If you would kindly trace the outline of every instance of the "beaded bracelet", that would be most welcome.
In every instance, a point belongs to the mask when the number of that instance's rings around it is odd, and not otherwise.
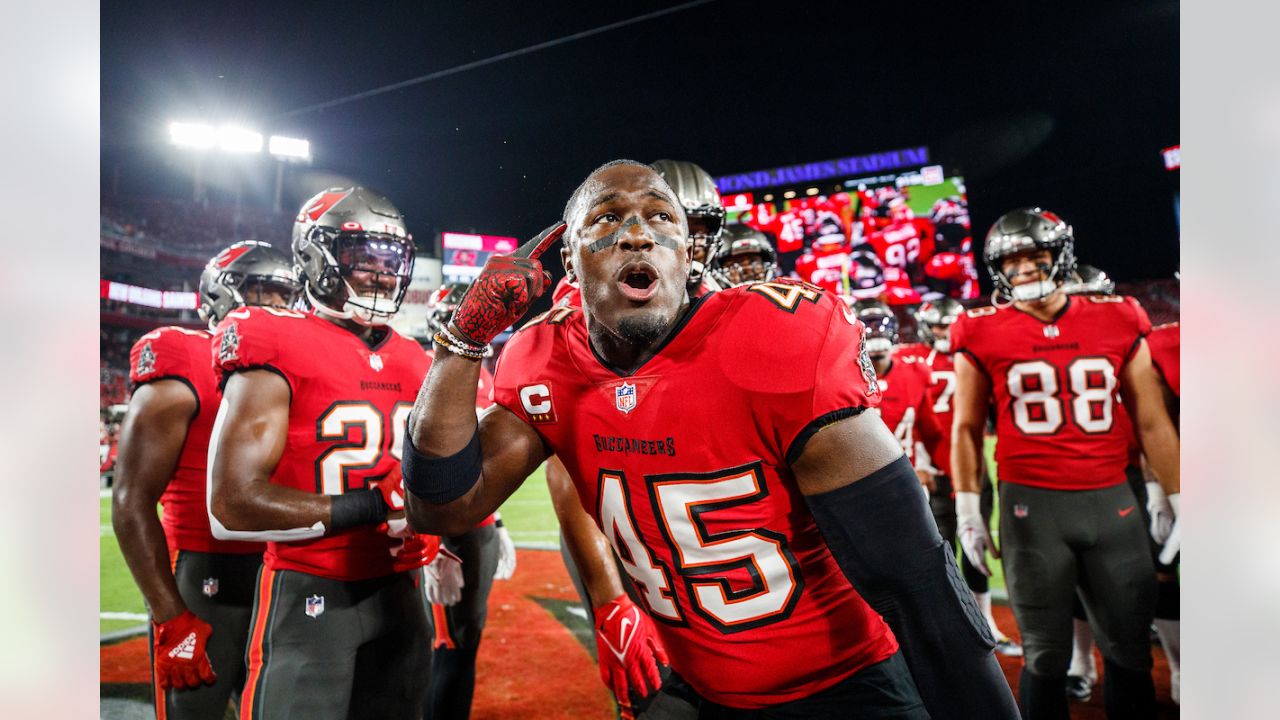
[[[446,327],[437,332],[433,337],[434,342],[442,346],[447,350],[462,357],[472,360],[479,360],[493,356],[493,345],[475,346],[463,341],[456,336]]]

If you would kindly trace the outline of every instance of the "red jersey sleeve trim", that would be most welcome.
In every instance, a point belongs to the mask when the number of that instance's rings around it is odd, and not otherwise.
[[[803,427],[789,445],[785,455],[786,463],[790,466],[799,458],[808,442],[817,432],[826,427],[839,421],[859,415],[868,408],[864,406],[844,408],[827,413],[812,420]]]
[[[180,382],[190,390],[196,401],[196,407],[190,418],[192,421],[199,415],[201,408],[201,404],[199,394],[191,380],[184,376],[175,374],[169,374],[145,378],[131,383],[131,391],[135,391],[141,386],[163,380],[174,380]]]
[[[989,381],[993,381],[990,373],[974,352],[966,348],[959,348],[955,352],[964,354],[969,358],[974,365],[983,375],[987,377]]]
[[[289,388],[291,405],[294,392],[294,388],[287,375],[281,369],[269,364],[258,364],[238,367],[231,369],[222,371],[222,376],[218,384],[218,392],[222,393],[231,375],[245,372],[253,370],[267,370],[283,378]]]

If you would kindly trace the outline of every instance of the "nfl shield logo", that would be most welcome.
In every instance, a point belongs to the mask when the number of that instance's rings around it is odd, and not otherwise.
[[[309,617],[315,618],[322,614],[325,609],[324,605],[325,601],[323,596],[314,595],[306,598],[305,614]]]
[[[1015,518],[1026,518],[1029,513],[1029,508],[1024,504],[1015,504],[1013,509]]]
[[[1051,325],[1046,325],[1043,329],[1044,336],[1047,338],[1057,338],[1060,334],[1059,330],[1055,325],[1049,324]]]
[[[369,358],[370,365],[373,370],[380,372],[384,366],[382,358],[377,354],[371,354]]]
[[[202,591],[205,596],[212,597],[218,593],[219,586],[219,582],[217,578],[205,578],[202,583]]]
[[[615,390],[615,400],[616,408],[625,414],[633,410],[636,405],[636,385],[629,383],[624,383]]]

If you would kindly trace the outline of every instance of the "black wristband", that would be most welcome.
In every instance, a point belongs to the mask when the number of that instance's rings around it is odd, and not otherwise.
[[[405,489],[419,499],[432,504],[447,504],[465,495],[478,481],[483,467],[478,428],[468,444],[459,452],[449,456],[436,458],[427,457],[416,449],[407,430],[402,452],[402,476]]]
[[[330,524],[329,531],[334,532],[359,525],[381,523],[388,515],[388,508],[379,491],[368,489],[359,489],[331,496]]]

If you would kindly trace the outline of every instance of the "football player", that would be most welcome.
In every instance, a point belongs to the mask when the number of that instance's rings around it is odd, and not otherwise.
[[[869,234],[868,240],[886,267],[896,267],[905,272],[913,284],[923,282],[923,268],[934,253],[934,231],[932,222],[925,218],[916,218],[905,199],[898,197],[888,201],[889,224]]]
[[[130,369],[134,390],[120,436],[117,471],[112,497],[112,524],[122,552],[151,613],[153,696],[158,718],[222,718],[233,695],[238,694],[245,678],[244,656],[256,579],[262,560],[262,543],[220,540],[212,536],[204,503],[206,466],[210,434],[218,404],[216,376],[209,362],[210,332],[173,326],[145,333],[132,348]],[[212,327],[231,311],[247,305],[288,308],[301,290],[290,258],[264,242],[247,241],[234,244],[211,259],[199,277],[199,315]],[[158,517],[157,502],[164,508]]]
[[[998,305],[967,311],[950,330],[957,376],[951,465],[957,488],[958,535],[973,565],[988,573],[986,554],[996,552],[979,511],[979,468],[986,417],[993,401],[996,410],[1001,534],[1005,575],[1027,656],[1019,684],[1025,718],[1066,717],[1065,682],[1071,651],[1071,615],[1077,586],[1096,628],[1105,663],[1105,699],[1109,717],[1152,717],[1155,710],[1149,630],[1156,599],[1156,578],[1141,512],[1125,477],[1128,443],[1116,410],[1116,390],[1122,394],[1150,463],[1166,492],[1177,495],[1179,439],[1165,410],[1146,339],[1151,323],[1133,298],[1115,296],[1070,298],[1060,289],[1075,267],[1072,228],[1055,214],[1036,207],[1007,212],[989,230],[983,254],[996,288]]]
[[[438,600],[429,606],[434,635],[431,669],[431,684],[422,716],[436,720],[464,720],[470,716],[476,679],[475,666],[478,649],[487,617],[487,604],[494,580],[510,580],[516,567],[515,546],[498,513],[494,513],[466,533],[441,539],[441,544],[462,561],[462,576],[427,573],[424,586],[429,600]],[[442,330],[467,289],[466,283],[446,282],[429,296],[427,307],[427,325],[431,336]],[[478,413],[491,405],[492,376],[482,367],[480,380],[477,386],[476,407]],[[460,578],[462,587],[455,587],[450,582]]]
[[[240,711],[244,720],[278,718],[419,717],[429,683],[431,643],[419,569],[436,559],[440,540],[405,528],[399,462],[405,424],[420,377],[431,363],[421,346],[385,325],[398,309],[411,278],[414,248],[401,214],[387,198],[362,187],[328,189],[305,202],[293,226],[292,249],[312,312],[251,307],[231,312],[218,324],[212,344],[213,359],[223,374],[223,398],[211,437],[207,499],[210,525],[218,539],[267,541],[247,652],[248,670]],[[457,560],[440,550],[433,573],[461,573]]]
[[[661,159],[652,163],[651,167],[662,177],[676,194],[688,219],[688,230],[693,256],[688,276],[688,288],[691,296],[696,297],[720,288],[706,278],[706,269],[719,248],[725,213],[720,195],[711,176],[697,164],[687,161]]]
[[[766,282],[778,275],[777,255],[772,245],[763,233],[743,225],[729,225],[724,231],[725,238],[713,259],[708,273],[722,289],[754,282]]]
[[[881,397],[879,411],[882,419],[903,447],[904,452],[915,468],[923,488],[930,493],[934,488],[935,482],[922,457],[916,457],[917,437],[930,456],[939,456],[942,431],[927,395],[932,379],[928,370],[916,363],[894,362],[894,348],[898,340],[898,323],[890,307],[881,301],[864,301],[855,304],[854,309],[858,319],[865,327],[866,349],[872,363]]]
[[[1168,510],[1176,510],[1171,497],[1165,498],[1158,483],[1147,482],[1148,493],[1147,509],[1151,519],[1151,534],[1154,541],[1164,546],[1157,560],[1157,574],[1160,584],[1154,624],[1171,671],[1171,693],[1173,701],[1180,704],[1180,597],[1176,566],[1180,547],[1180,532],[1176,526],[1176,519],[1171,525]],[[1155,327],[1148,338],[1153,364],[1160,376],[1166,406],[1176,426],[1180,419],[1180,323],[1175,322]]]
[[[1016,717],[1017,711],[969,593],[955,592],[958,571],[934,524],[901,446],[874,412],[880,394],[862,344],[862,327],[837,297],[797,282],[757,283],[690,299],[685,285],[691,261],[685,214],[672,189],[649,166],[616,160],[594,171],[570,197],[564,218],[510,255],[491,258],[453,316],[411,417],[403,464],[411,523],[423,530],[448,534],[468,527],[500,504],[552,451],[564,462],[582,504],[602,530],[636,585],[675,669],[701,697],[701,714],[717,717]],[[550,283],[537,257],[563,234],[562,260],[579,278],[584,304],[527,325],[508,343],[495,375],[495,406],[477,422],[470,403],[487,343],[522,314]]]
[[[934,470],[934,485],[930,493],[930,505],[942,536],[954,545],[956,541],[956,512],[953,482],[950,469],[951,429],[953,418],[952,400],[955,389],[955,375],[950,343],[950,328],[963,312],[963,307],[955,300],[945,298],[919,306],[914,314],[920,343],[900,347],[894,356],[908,363],[916,363],[927,369],[930,375],[929,402],[943,432],[937,451],[929,456]],[[1022,656],[1022,647],[1001,631],[994,618],[988,577],[974,567],[966,555],[961,554],[960,564],[966,584],[972,592],[997,643],[996,652],[1009,656]],[[984,523],[989,525],[994,503],[994,490],[986,474],[984,464],[980,470],[980,510]]]

